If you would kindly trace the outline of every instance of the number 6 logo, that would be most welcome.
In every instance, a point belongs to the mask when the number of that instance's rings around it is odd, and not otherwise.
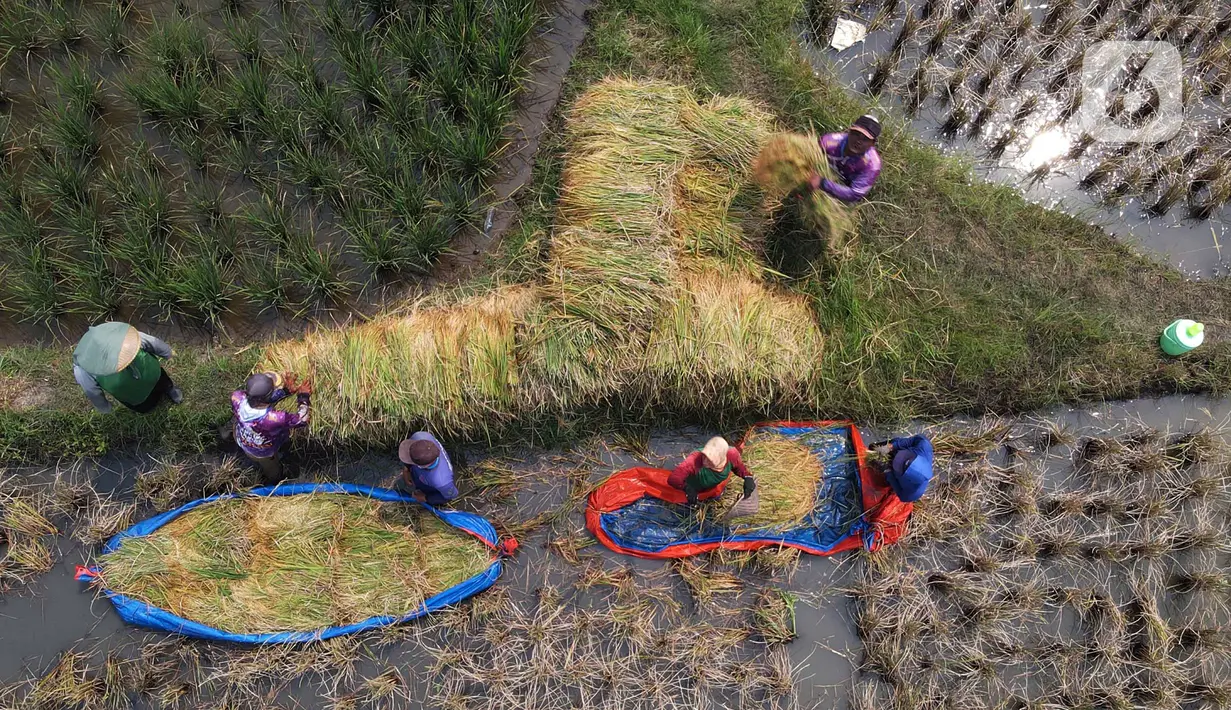
[[[1182,99],[1183,61],[1178,49],[1170,43],[1154,41],[1109,41],[1096,44],[1086,51],[1083,62],[1081,89],[1083,93],[1081,108],[1077,118],[1081,130],[1087,132],[1099,141],[1122,143],[1156,143],[1168,140],[1178,134],[1184,119]]]

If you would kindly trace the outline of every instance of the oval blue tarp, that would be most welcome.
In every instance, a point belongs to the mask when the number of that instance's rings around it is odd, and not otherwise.
[[[218,500],[251,496],[286,496],[323,493],[356,495],[387,502],[401,502],[422,505],[444,522],[477,537],[493,550],[492,564],[482,573],[426,599],[422,606],[403,616],[373,617],[351,625],[324,628],[313,631],[293,631],[259,634],[239,634],[227,632],[193,621],[108,589],[103,590],[123,620],[132,624],[208,640],[259,644],[307,642],[321,640],[373,628],[406,622],[447,606],[458,603],[490,587],[500,575],[502,568],[499,540],[495,529],[487,519],[471,513],[436,509],[393,490],[343,483],[293,483],[203,498],[138,523],[111,538],[103,548],[103,554],[116,550],[125,538],[148,535],[169,522],[199,506]],[[87,582],[98,578],[96,570],[78,567],[77,579]]]

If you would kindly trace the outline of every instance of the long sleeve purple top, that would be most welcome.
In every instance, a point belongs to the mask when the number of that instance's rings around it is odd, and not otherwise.
[[[292,429],[304,426],[308,423],[310,405],[306,396],[301,396],[297,412],[287,412],[275,409],[273,405],[290,394],[284,388],[279,388],[270,396],[270,404],[256,408],[249,403],[245,392],[241,390],[233,392],[231,399],[235,416],[235,438],[241,449],[250,456],[257,458],[267,458],[275,455],[280,448],[289,438]]]
[[[842,182],[827,181],[821,186],[825,191],[837,199],[849,203],[859,202],[867,197],[881,170],[881,160],[875,146],[871,147],[861,156],[851,157],[845,155],[848,132],[837,132],[823,135],[819,140],[819,144],[826,154],[830,165],[838,174]]]
[[[411,464],[406,466],[415,488],[424,494],[428,505],[441,505],[457,497],[459,492],[454,483],[454,470],[447,453],[444,448],[436,438],[426,431],[421,431],[411,435],[410,440],[426,440],[435,443],[441,454],[431,467],[426,468]]]

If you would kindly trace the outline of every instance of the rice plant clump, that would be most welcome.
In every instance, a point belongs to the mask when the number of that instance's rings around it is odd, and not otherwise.
[[[299,341],[283,343],[268,353],[270,368],[306,373],[319,385],[330,382],[338,394],[315,405],[313,419],[329,422],[321,431],[331,436],[379,439],[386,430],[384,420],[410,421],[431,410],[439,427],[448,430],[472,430],[496,424],[517,410],[517,385],[521,379],[515,351],[517,325],[537,300],[537,291],[529,287],[507,287],[448,306],[423,305],[402,316],[377,320],[345,331],[322,330]]]
[[[492,561],[487,547],[415,506],[372,501],[349,495],[318,494],[280,497],[229,498],[192,510],[147,536],[128,538],[115,550],[100,557],[102,583],[108,588],[204,624],[235,633],[306,631],[382,616],[403,616],[420,607],[425,599],[482,572]]]

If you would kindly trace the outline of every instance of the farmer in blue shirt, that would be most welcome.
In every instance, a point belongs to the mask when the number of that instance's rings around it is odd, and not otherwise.
[[[454,473],[451,462],[439,441],[426,431],[420,431],[400,443],[399,458],[404,465],[404,472],[397,480],[396,487],[400,492],[412,495],[416,500],[433,505],[442,505],[460,495],[454,484]]]
[[[904,438],[898,438],[872,445],[874,451],[886,457],[888,463],[883,469],[885,478],[889,486],[902,502],[910,503],[918,500],[923,496],[933,476],[933,450],[929,440],[921,435]]]

